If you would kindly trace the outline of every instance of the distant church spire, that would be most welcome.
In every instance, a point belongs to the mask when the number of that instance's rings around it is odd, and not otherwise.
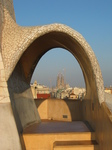
[[[59,73],[57,77],[57,83],[56,84],[57,88],[64,88],[65,84],[64,83],[64,76],[63,75]]]

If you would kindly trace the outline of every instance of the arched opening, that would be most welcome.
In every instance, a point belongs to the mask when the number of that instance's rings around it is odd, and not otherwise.
[[[83,49],[83,47],[74,39],[68,35],[64,34],[66,33],[58,32],[53,32],[46,34],[37,39],[28,47],[27,51],[25,51],[20,60],[20,61],[22,65],[24,74],[27,81],[28,82],[30,82],[34,69],[35,69],[36,65],[40,59],[48,50],[56,47],[60,47],[66,49],[73,54],[73,55],[77,60],[82,70],[84,77],[86,85],[87,93],[87,98],[91,97],[90,96],[90,95],[94,95],[93,92],[93,88],[96,89],[95,87],[96,85],[94,78],[93,71],[91,65],[91,63],[87,55]]]
[[[64,49],[60,48],[50,49],[47,53],[44,54],[40,60],[37,65],[31,81],[31,87],[36,106],[40,116],[41,120],[46,119],[46,120],[50,119],[55,120],[66,121],[81,120],[80,107],[81,103],[78,101],[84,99],[84,96],[86,92],[85,87],[84,79],[79,65],[77,61],[71,53]],[[79,116],[75,114],[80,114]]]
[[[44,54],[38,63],[32,76],[31,83],[34,83],[35,79],[38,83],[48,86],[50,88],[56,87],[56,83],[58,74],[62,74],[64,78],[64,82],[65,84],[69,84],[71,88],[76,87],[85,87],[85,83],[82,71],[77,61],[73,55],[67,50],[62,48],[53,48]]]
[[[84,40],[86,46],[85,46],[78,41],[82,41],[83,44],[83,40],[79,38],[80,39],[76,39],[69,34],[59,31],[52,31],[50,32],[45,34],[37,38],[34,38],[34,41],[32,41],[22,55],[14,69],[8,81],[8,87],[11,99],[13,109],[18,128],[19,132],[21,132],[27,125],[35,122],[39,122],[41,121],[34,102],[30,87],[30,84],[31,78],[37,64],[42,56],[51,49],[56,48],[63,48],[67,50],[75,57],[79,64],[82,70],[85,82],[86,88],[86,95],[84,99],[93,102],[93,103],[98,100],[98,95],[95,74],[91,58],[89,58],[93,55],[91,50],[87,52],[86,47],[87,47],[88,50],[90,48]],[[81,110],[80,115],[84,114]],[[83,110],[86,110],[85,106]],[[92,116],[91,119],[92,121]]]

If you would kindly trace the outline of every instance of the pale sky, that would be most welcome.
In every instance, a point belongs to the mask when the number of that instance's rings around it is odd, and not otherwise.
[[[112,0],[17,0],[13,0],[16,18],[17,23],[22,26],[38,26],[48,24],[57,23],[61,23],[66,25],[72,28],[80,33],[86,40],[89,44],[93,50],[96,56],[100,66],[102,73],[104,81],[104,86],[108,86],[112,85],[112,28]],[[32,82],[35,80],[40,83],[45,85],[50,86],[50,81],[52,81],[52,86],[55,86],[56,82],[56,77],[59,72],[64,74],[67,83],[68,83],[73,87],[77,86],[82,87],[84,86],[83,76],[80,68],[74,57],[67,51],[63,49],[57,49],[51,50],[44,55],[38,63],[31,81]],[[58,56],[58,61],[56,60]]]

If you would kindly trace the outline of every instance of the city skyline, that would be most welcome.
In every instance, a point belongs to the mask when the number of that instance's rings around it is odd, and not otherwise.
[[[49,24],[54,23],[61,23],[66,25],[72,28],[82,34],[82,35],[86,40],[92,48],[96,56],[99,63],[104,81],[104,86],[108,86],[112,85],[112,66],[111,68],[112,60],[112,6],[112,2],[111,0],[107,0],[107,1],[102,0],[96,1],[98,0],[92,1],[87,0],[83,1],[79,0],[79,1],[72,0],[68,1],[63,0],[59,1],[54,1],[50,0],[46,1],[40,0],[35,1],[35,0],[30,1],[22,0],[18,1],[14,0],[14,6],[15,10],[16,20],[19,25],[26,26],[37,26]],[[56,85],[56,77],[59,71],[66,67],[66,80],[70,85],[71,86],[84,86],[83,81],[83,77],[82,72],[75,59],[72,59],[72,55],[67,51],[60,48],[60,49],[56,48],[58,49],[51,50],[45,54],[39,62],[35,70],[35,72],[32,78],[32,82],[34,80],[39,80],[39,83],[43,83],[47,85],[50,85],[50,81],[52,78],[52,85]],[[55,55],[58,59],[58,66],[56,63]],[[46,66],[48,63],[49,69],[47,70]],[[66,62],[68,59],[69,63],[67,65]],[[50,76],[48,71],[52,72]],[[64,62],[63,63],[62,58],[64,58]],[[54,69],[54,63],[56,67]]]
[[[32,82],[36,81],[35,80],[35,79],[41,84],[48,85],[46,86],[52,87],[56,87],[56,82],[58,74],[63,74],[66,84],[68,84],[72,87],[85,87],[84,77],[83,76],[82,71],[77,61],[72,54],[64,49],[56,48],[52,50],[46,53],[47,54],[43,56],[36,67],[35,71],[33,75]],[[63,56],[64,57],[59,57],[60,51]],[[52,66],[54,66],[54,68],[50,67],[50,64],[52,61]],[[48,60],[48,58],[50,54],[50,58]],[[54,57],[54,55],[57,56],[57,57]],[[58,58],[58,61],[56,61],[57,59]],[[72,64],[71,66],[69,65]],[[54,69],[57,68],[59,69]],[[38,69],[38,74],[37,72]],[[69,60],[68,58],[69,56]],[[49,67],[47,67],[48,65]]]

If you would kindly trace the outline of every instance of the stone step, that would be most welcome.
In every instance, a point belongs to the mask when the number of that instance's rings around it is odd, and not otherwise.
[[[98,150],[98,143],[94,140],[89,141],[85,140],[86,141],[55,141],[53,145],[53,150]]]
[[[55,142],[56,141],[88,141],[95,140],[95,133],[88,127],[86,123],[81,121],[67,122],[59,122],[55,121],[51,122],[45,121],[46,122],[36,123],[31,125],[24,129],[23,134],[23,138],[26,149],[27,150],[53,150],[53,145]]]
[[[51,150],[53,147],[53,143],[56,141],[81,141],[81,142],[86,140],[87,141],[95,140],[95,133],[93,132],[71,132],[69,133],[54,133],[38,134],[23,134],[23,137],[26,149],[30,150],[34,149],[41,150],[45,149],[48,150],[46,149]]]

